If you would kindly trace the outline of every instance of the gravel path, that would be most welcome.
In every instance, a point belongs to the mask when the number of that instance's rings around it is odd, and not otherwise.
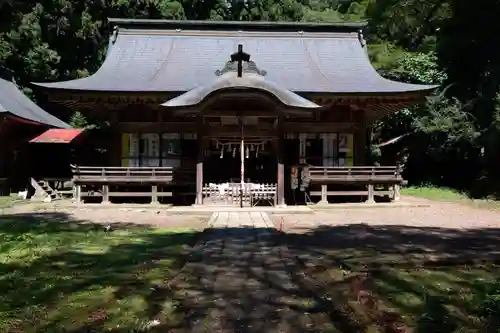
[[[273,216],[275,223],[280,224],[289,237],[289,245],[301,260],[309,263],[313,266],[325,259],[330,265],[334,262],[341,266],[347,261],[356,266],[372,267],[376,257],[377,264],[406,267],[461,264],[466,265],[477,263],[481,261],[500,262],[500,212],[474,208],[461,204],[429,201],[422,199],[412,199],[417,203],[427,203],[426,207],[359,208],[322,210],[311,214],[292,215],[286,214]]]
[[[171,214],[167,210],[159,208],[154,210],[150,207],[142,208],[124,208],[117,206],[111,206],[107,208],[91,208],[83,207],[79,208],[63,207],[57,207],[57,209],[49,205],[42,205],[39,203],[29,203],[12,207],[3,211],[4,214],[29,214],[51,215],[61,221],[82,222],[86,222],[102,224],[111,224],[115,223],[141,225],[156,227],[181,228],[188,228],[198,230],[204,230],[207,226],[207,222],[210,217],[209,214],[199,215],[201,214]]]
[[[461,228],[495,228],[500,227],[500,212],[474,208],[463,204],[430,201],[425,199],[404,196],[403,201],[418,204],[424,204],[426,207],[412,207],[404,206],[388,208],[338,208],[318,211],[313,214],[285,214],[281,215],[286,223],[286,227],[296,227],[311,228],[323,225],[337,226],[341,225],[365,223],[371,225],[404,225],[422,227]],[[84,220],[100,223],[113,223],[118,222],[144,224],[163,226],[187,226],[195,221],[208,220],[209,214],[202,217],[190,215],[174,215],[163,209],[139,208],[122,208],[118,206],[111,206],[107,209],[81,208],[67,208],[63,206],[57,208],[57,213],[64,215],[71,219]],[[1,211],[6,214],[17,213],[44,212],[39,203],[31,203],[17,206]],[[50,204],[45,212],[51,212]]]
[[[470,228],[474,229],[481,228],[500,228],[500,212],[476,208],[461,204],[445,202],[435,202],[423,199],[415,198],[405,198],[406,201],[410,201],[417,204],[425,204],[426,206],[420,207],[362,208],[350,208],[342,209],[338,208],[318,211],[313,214],[292,215],[288,214],[276,215],[284,220],[284,229],[306,230],[320,226],[339,226],[353,224],[366,224],[376,226],[386,225],[457,229]]]

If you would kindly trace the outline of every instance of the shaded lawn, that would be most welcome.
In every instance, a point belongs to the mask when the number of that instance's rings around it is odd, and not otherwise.
[[[177,275],[183,264],[186,252],[196,239],[196,234],[193,230],[169,229],[155,229],[132,225],[112,225],[110,231],[106,231],[104,226],[71,221],[63,214],[9,215],[0,216],[0,332],[99,332],[103,331],[136,332],[145,331],[146,327],[158,324],[172,326],[182,319],[175,313],[176,301],[171,297],[155,298],[158,289]],[[161,323],[154,321],[161,317]]]
[[[484,297],[500,277],[500,254],[498,248],[500,233],[499,229],[479,230],[459,230],[436,228],[420,228],[405,226],[386,226],[349,225],[338,227],[322,227],[295,235],[291,229],[284,239],[301,263],[305,274],[313,279],[321,288],[321,292],[334,303],[347,305],[345,314],[369,332],[485,332],[486,323],[478,312]],[[405,326],[407,330],[398,331],[386,323],[395,323]],[[368,291],[360,295],[368,295],[373,304],[360,297],[359,290]]]
[[[410,187],[402,189],[402,194],[409,196],[419,197],[431,200],[438,201],[457,202],[473,206],[479,208],[484,208],[489,209],[500,210],[500,201],[491,199],[473,199],[468,196],[464,193],[451,189],[447,188],[433,187]]]
[[[477,313],[477,306],[476,297],[481,293],[485,293],[489,287],[495,283],[500,273],[500,268],[493,264],[470,266],[436,266],[431,269],[420,269],[380,267],[376,270],[369,270],[371,285],[369,291],[377,304],[375,309],[366,308],[361,305],[348,278],[358,272],[346,272],[339,268],[329,268],[312,274],[317,282],[326,286],[327,294],[341,295],[342,301],[350,304],[355,317],[369,329],[375,332],[383,332],[379,323],[380,319],[390,315],[406,326],[409,332],[473,332],[482,331],[484,324]]]

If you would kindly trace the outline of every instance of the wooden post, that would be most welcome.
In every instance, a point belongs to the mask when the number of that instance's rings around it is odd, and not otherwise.
[[[361,118],[358,124],[359,127],[354,132],[354,139],[353,137],[354,145],[354,166],[363,166],[366,164],[367,146],[367,133],[369,129],[365,120],[366,113],[360,110],[356,112],[362,112]]]
[[[80,204],[82,203],[81,196],[82,186],[79,184],[75,186],[75,200],[76,204]]]
[[[366,202],[366,203],[370,204],[374,204],[375,203],[374,196],[374,186],[373,184],[369,184],[367,185],[368,189],[368,196]]]
[[[204,123],[202,115],[197,115],[197,134],[198,152],[196,168],[196,198],[195,205],[203,205],[203,165],[205,144],[204,129]]]
[[[159,204],[158,197],[158,186],[156,185],[152,185],[151,188],[151,204]]]
[[[400,183],[396,183],[398,184],[394,184],[393,189],[393,201],[399,201],[401,198],[401,187]],[[397,169],[396,170],[396,177],[398,180],[402,180],[402,174],[403,170],[401,165],[398,165]]]
[[[158,155],[159,161],[158,166],[162,167],[163,165],[163,136],[162,138],[163,133],[162,132],[158,132],[160,133],[157,133],[159,139],[158,140]]]
[[[324,205],[328,204],[328,194],[327,196],[328,186],[326,185],[321,185],[321,200],[317,204]]]
[[[278,207],[286,207],[285,196],[284,198],[285,186],[284,163],[284,121],[284,117],[280,115],[278,118],[278,137],[276,141],[277,147],[278,164],[277,167],[277,198],[276,202]]]
[[[110,203],[109,198],[109,185],[107,184],[103,184],[102,187],[102,204],[108,204]],[[106,175],[105,168],[102,168],[101,173],[101,175],[103,178],[107,176]]]
[[[110,203],[109,196],[109,185],[105,184],[106,185],[102,185],[102,204],[108,204]]]
[[[245,175],[245,159],[244,138],[244,119],[243,117],[239,117],[240,132],[241,136],[240,149],[240,208],[243,208],[243,198],[244,192],[243,194],[245,183],[244,177]]]
[[[394,190],[393,201],[395,201],[395,202],[400,200],[401,198],[401,191],[400,186],[399,184],[395,184],[393,190]]]
[[[307,157],[306,149],[307,145],[306,147],[307,134],[305,133],[300,133],[299,136],[299,163],[306,163],[306,155]]]

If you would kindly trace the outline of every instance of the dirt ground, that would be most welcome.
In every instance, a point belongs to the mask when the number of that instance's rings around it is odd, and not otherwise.
[[[413,206],[361,208],[340,208],[317,210],[310,214],[273,214],[273,220],[278,224],[282,224],[283,231],[298,232],[307,232],[314,228],[329,226],[337,226],[357,224],[365,224],[375,226],[404,226],[428,228],[474,229],[481,228],[495,228],[500,227],[500,212],[475,208],[462,204],[430,201],[425,199],[409,197],[404,197],[402,201],[414,204]],[[40,212],[50,212],[56,207],[57,211],[66,214],[73,219],[99,223],[115,223],[119,222],[159,226],[204,228],[211,214],[197,215],[188,214],[174,215],[163,208],[140,207],[125,208],[117,205],[98,209],[83,206],[78,208],[61,206],[53,206],[49,204],[30,203],[18,205],[8,209],[0,210],[0,214]]]
[[[444,202],[436,202],[418,198],[405,197],[403,201],[412,203],[416,205],[410,207],[372,208],[331,209],[319,210],[312,214],[306,214],[294,215],[286,214],[274,215],[277,220],[282,222],[284,230],[296,232],[306,232],[310,229],[322,226],[338,226],[356,224],[363,224],[380,226],[384,225],[391,226],[405,226],[429,228],[471,229],[484,228],[500,228],[500,212],[483,209],[475,208],[463,204]]]

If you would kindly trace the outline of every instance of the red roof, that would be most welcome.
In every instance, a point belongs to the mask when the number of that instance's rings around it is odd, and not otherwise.
[[[30,143],[70,143],[84,131],[83,129],[50,129],[45,132],[31,140]]]

